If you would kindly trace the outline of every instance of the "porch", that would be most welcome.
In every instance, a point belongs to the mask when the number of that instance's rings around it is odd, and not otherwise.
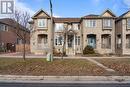
[[[37,51],[36,54],[46,54],[49,49],[48,40],[48,35],[46,34],[38,34],[37,39],[37,44],[35,50]]]

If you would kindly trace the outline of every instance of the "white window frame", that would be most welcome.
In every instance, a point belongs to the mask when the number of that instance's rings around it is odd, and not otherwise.
[[[103,29],[112,29],[113,26],[112,19],[103,19]]]
[[[47,26],[47,19],[38,19],[38,28],[46,28]],[[41,22],[42,25],[40,25]],[[43,23],[44,21],[44,25]]]
[[[97,27],[96,26],[96,20],[86,20],[85,23],[86,27],[91,28]]]
[[[3,24],[0,24],[0,31],[8,31],[8,26]]]
[[[75,45],[78,45],[76,46],[80,45],[80,36],[75,36]]]
[[[64,24],[62,23],[55,23],[55,31],[60,31],[64,29]]]
[[[56,46],[60,46],[63,45],[64,38],[63,37],[64,36],[57,35],[55,38],[55,44]],[[62,37],[62,38],[61,44],[59,38]]]

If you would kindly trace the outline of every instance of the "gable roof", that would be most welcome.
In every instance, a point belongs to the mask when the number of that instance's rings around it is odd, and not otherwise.
[[[0,19],[0,23],[11,27],[16,28],[18,23],[19,27],[19,29],[24,30],[22,31],[30,32],[30,30],[26,28],[25,30],[25,27],[20,24],[12,19],[10,18],[2,18],[4,19]]]
[[[99,18],[99,15],[91,14],[89,15],[84,16],[81,18]]]
[[[124,17],[126,14],[130,12],[130,10],[129,10],[120,16],[119,15],[119,19],[120,17]]]
[[[32,18],[36,18],[36,16],[43,12],[44,13],[46,14],[49,19],[50,17],[50,15],[42,9],[41,9],[33,15]]]
[[[118,21],[124,18],[125,15],[130,12],[130,10],[128,10],[128,11],[124,13],[120,16],[118,18],[116,21]]]
[[[59,23],[72,23],[72,22],[76,23],[80,22],[80,18],[54,18],[54,22]]]
[[[105,17],[101,16],[107,12],[111,15],[113,15],[111,16],[115,18],[117,16],[109,9],[108,9],[104,11],[101,15],[91,14],[81,17],[82,18],[88,18],[92,19],[90,18],[94,19],[92,18],[98,19],[103,18]]]
[[[113,16],[111,17],[116,17],[116,16],[110,9],[106,9],[100,16],[101,16],[107,12],[111,15]]]

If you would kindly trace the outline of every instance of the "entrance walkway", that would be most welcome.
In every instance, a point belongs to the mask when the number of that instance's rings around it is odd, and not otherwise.
[[[111,72],[115,72],[115,70],[109,68],[98,62],[93,59],[89,58],[87,58],[87,60],[94,63],[100,67],[104,68],[105,70]]]

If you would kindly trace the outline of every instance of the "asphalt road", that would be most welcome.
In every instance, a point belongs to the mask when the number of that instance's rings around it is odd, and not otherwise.
[[[130,83],[128,84],[114,84],[116,83],[112,84],[94,84],[90,83],[92,84],[86,83],[88,84],[84,84],[76,83],[78,84],[74,83],[75,84],[71,83],[66,83],[68,84],[64,83],[56,83],[58,84],[50,83],[0,83],[0,87],[130,87]]]

